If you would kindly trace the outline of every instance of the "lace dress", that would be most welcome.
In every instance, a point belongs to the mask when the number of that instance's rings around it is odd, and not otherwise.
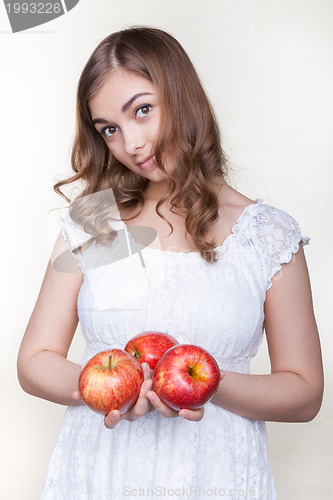
[[[265,294],[272,284],[271,279],[302,245],[307,244],[309,239],[302,236],[295,220],[284,212],[258,200],[244,209],[231,233],[220,247],[218,263],[207,263],[198,252],[175,252],[146,248],[115,262],[87,269],[88,252],[76,257],[84,275],[77,302],[79,319],[86,346],[81,362],[83,366],[96,352],[115,347],[123,348],[129,339],[137,333],[148,330],[163,331],[172,335],[181,343],[192,343],[203,347],[213,355],[222,369],[249,374],[250,361],[262,343]],[[189,422],[182,418],[166,419],[155,411],[133,422],[122,421],[113,431],[105,428],[102,417],[84,405],[67,408],[49,463],[40,499],[79,500],[116,500],[126,498],[184,498],[197,499],[207,496],[226,497],[231,500],[249,498],[258,500],[278,498],[268,463],[265,423],[239,416],[210,402],[205,405],[205,417],[199,422]],[[67,212],[58,219],[70,251],[90,237],[71,220]],[[120,220],[111,224],[114,229],[126,234],[126,225]]]

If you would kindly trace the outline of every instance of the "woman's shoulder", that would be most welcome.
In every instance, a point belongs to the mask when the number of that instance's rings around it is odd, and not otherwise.
[[[295,247],[301,240],[303,245],[309,243],[309,238],[302,235],[299,225],[295,218],[285,211],[281,209],[266,203],[261,199],[253,200],[243,195],[229,186],[226,186],[224,199],[221,205],[221,212],[222,218],[228,219],[233,232],[237,232],[241,236],[250,240],[254,243],[260,243],[265,242],[267,246],[269,242],[274,241],[275,247],[279,244],[284,247],[291,246]]]
[[[226,209],[230,211],[234,211],[237,217],[237,212],[242,212],[246,206],[257,203],[256,201],[249,198],[233,188],[225,182],[221,187],[219,191],[219,198],[221,209]]]
[[[282,264],[289,263],[293,255],[298,252],[300,245],[303,247],[310,242],[310,238],[302,234],[299,224],[290,214],[281,209],[265,203],[262,199],[252,200],[235,191],[233,192],[229,191],[230,198],[226,207],[225,212],[229,212],[234,220],[237,220],[232,229],[232,231],[236,237],[235,239],[245,250],[250,249],[250,255],[258,257],[259,269],[263,270],[266,282],[266,290],[272,286],[272,278],[281,268]]]
[[[244,214],[249,208],[258,204],[258,200],[253,200],[249,198],[237,191],[226,183],[224,183],[218,192],[219,204],[219,213],[227,231],[231,231],[234,227],[240,220]]]
[[[230,224],[234,225],[240,222],[243,224],[247,223],[257,227],[264,227],[272,224],[294,228],[298,228],[298,224],[294,218],[288,213],[281,209],[266,203],[260,198],[254,200],[245,196],[231,187],[225,184],[220,191],[220,212],[222,217],[230,220]]]

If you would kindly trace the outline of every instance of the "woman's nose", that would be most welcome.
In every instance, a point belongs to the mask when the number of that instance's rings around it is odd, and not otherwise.
[[[127,130],[123,131],[124,143],[124,147],[127,154],[134,155],[140,149],[144,147],[145,143],[145,142],[142,130],[141,131],[139,127],[132,127]]]

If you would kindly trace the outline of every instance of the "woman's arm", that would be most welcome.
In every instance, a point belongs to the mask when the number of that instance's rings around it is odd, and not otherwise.
[[[17,363],[18,378],[21,386],[28,393],[54,402],[66,405],[78,405],[84,403],[72,397],[73,392],[78,389],[78,378],[82,367],[66,359],[70,345],[78,323],[77,308],[77,298],[82,281],[82,273],[69,273],[56,271],[51,263],[55,260],[51,257],[47,267],[42,286],[33,311],[27,326],[19,351]],[[62,241],[61,248],[68,248],[60,235],[56,245],[59,253],[59,241]]]
[[[231,411],[247,418],[270,421],[295,422],[304,422],[312,420],[320,409],[323,392],[323,371],[320,344],[313,308],[309,277],[303,250],[300,244],[300,249],[288,264],[283,264],[281,270],[274,276],[272,287],[268,290],[265,305],[265,328],[271,364],[271,375],[251,375],[226,372],[217,392],[211,401]]]

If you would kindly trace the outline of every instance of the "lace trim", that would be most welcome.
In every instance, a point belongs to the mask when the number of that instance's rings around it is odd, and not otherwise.
[[[214,247],[214,250],[222,250],[227,243],[229,239],[233,237],[239,233],[243,219],[247,217],[251,212],[253,208],[263,203],[263,199],[256,199],[254,203],[246,206],[242,213],[237,220],[235,224],[232,228],[231,232],[225,239],[221,245]],[[202,259],[198,251],[190,251],[188,252],[182,251],[162,250],[157,248],[145,247],[142,251],[148,251],[152,253],[161,254],[168,256],[172,258],[177,255],[190,256]],[[120,219],[116,222],[121,222],[126,230],[127,228],[126,224]],[[118,211],[119,217],[120,215]]]

